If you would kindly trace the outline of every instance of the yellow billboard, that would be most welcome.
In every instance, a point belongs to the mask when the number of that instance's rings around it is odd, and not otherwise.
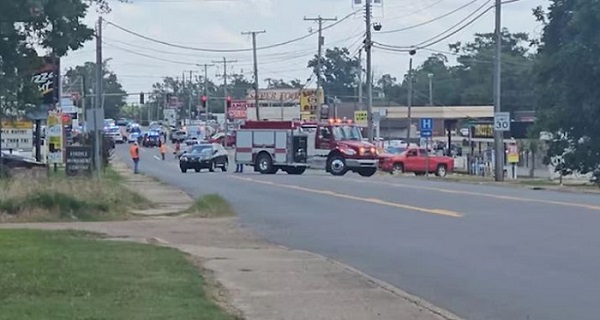
[[[33,123],[30,121],[2,121],[0,126],[4,129],[26,130],[32,130],[33,128]]]
[[[300,112],[302,120],[306,120],[313,121],[317,119],[318,106],[323,105],[324,103],[324,92],[322,88],[320,88],[318,94],[316,89],[302,89],[300,96]]]
[[[367,111],[355,111],[354,114],[354,122],[358,125],[367,125],[368,123],[368,115]]]

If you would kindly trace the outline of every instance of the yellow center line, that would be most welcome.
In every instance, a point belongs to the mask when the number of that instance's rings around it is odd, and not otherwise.
[[[443,209],[432,209],[414,206],[393,202],[386,201],[381,199],[373,198],[366,198],[339,193],[328,190],[322,190],[302,187],[300,186],[275,183],[270,181],[266,181],[243,177],[235,176],[229,176],[229,177],[240,180],[268,185],[312,193],[347,199],[352,200],[398,208],[416,211],[426,213],[458,218],[464,217],[461,213]]]
[[[499,195],[477,192],[447,189],[443,188],[418,186],[379,181],[352,179],[354,178],[346,178],[349,180],[366,183],[385,185],[401,188],[432,191],[451,194],[475,196],[506,200],[547,204],[571,207],[583,208],[593,210],[600,211],[600,206],[585,204],[559,201],[528,198],[515,196]],[[334,177],[326,177],[330,179]]]

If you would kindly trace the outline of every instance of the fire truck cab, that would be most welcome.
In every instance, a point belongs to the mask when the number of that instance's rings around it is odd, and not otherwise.
[[[307,167],[320,167],[333,175],[340,176],[352,171],[366,177],[372,176],[376,173],[378,165],[378,154],[374,145],[363,141],[360,128],[349,121],[343,121],[339,119],[331,119],[325,122],[261,121],[249,121],[237,131],[236,162],[247,165],[252,165],[256,171],[266,174],[274,174],[280,169],[290,174],[302,174]]]

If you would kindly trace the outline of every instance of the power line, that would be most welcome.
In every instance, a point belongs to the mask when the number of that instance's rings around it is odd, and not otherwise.
[[[431,41],[458,26],[466,20],[478,12],[479,10],[492,1],[493,0],[487,0],[484,4],[472,12],[465,18],[436,36],[430,38],[415,45],[409,46],[399,46],[389,45],[377,42],[375,43],[378,48],[390,51],[394,51],[394,49],[400,52],[405,52],[410,50],[426,48],[445,40],[459,32],[475,22],[492,9],[495,7],[491,6],[489,7],[462,26],[445,36],[432,42],[428,43],[427,42]]]
[[[255,50],[262,50],[274,48],[286,45],[292,43],[300,41],[310,37],[313,35],[318,33],[318,31],[311,32],[306,35],[293,39],[279,43],[261,47],[253,48],[227,49],[219,49],[199,48],[180,45],[152,38],[130,30],[126,28],[120,26],[110,21],[106,21],[107,24],[111,25],[120,30],[133,35],[144,39],[153,42],[159,43],[168,46],[189,50],[207,52],[224,53],[245,52],[249,52]],[[348,19],[361,10],[357,10],[347,15],[343,18],[338,21],[323,28],[322,30],[325,30],[331,28]]]
[[[463,9],[480,0],[473,0],[453,10],[442,15],[423,22],[411,26],[385,31],[381,31],[377,33],[381,34],[386,34],[399,32],[408,30],[423,26],[442,19],[455,13]]]

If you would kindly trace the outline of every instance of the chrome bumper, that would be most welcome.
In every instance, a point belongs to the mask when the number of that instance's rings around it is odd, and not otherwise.
[[[346,166],[349,168],[377,168],[378,166],[378,161],[380,160],[374,159],[346,159]]]

